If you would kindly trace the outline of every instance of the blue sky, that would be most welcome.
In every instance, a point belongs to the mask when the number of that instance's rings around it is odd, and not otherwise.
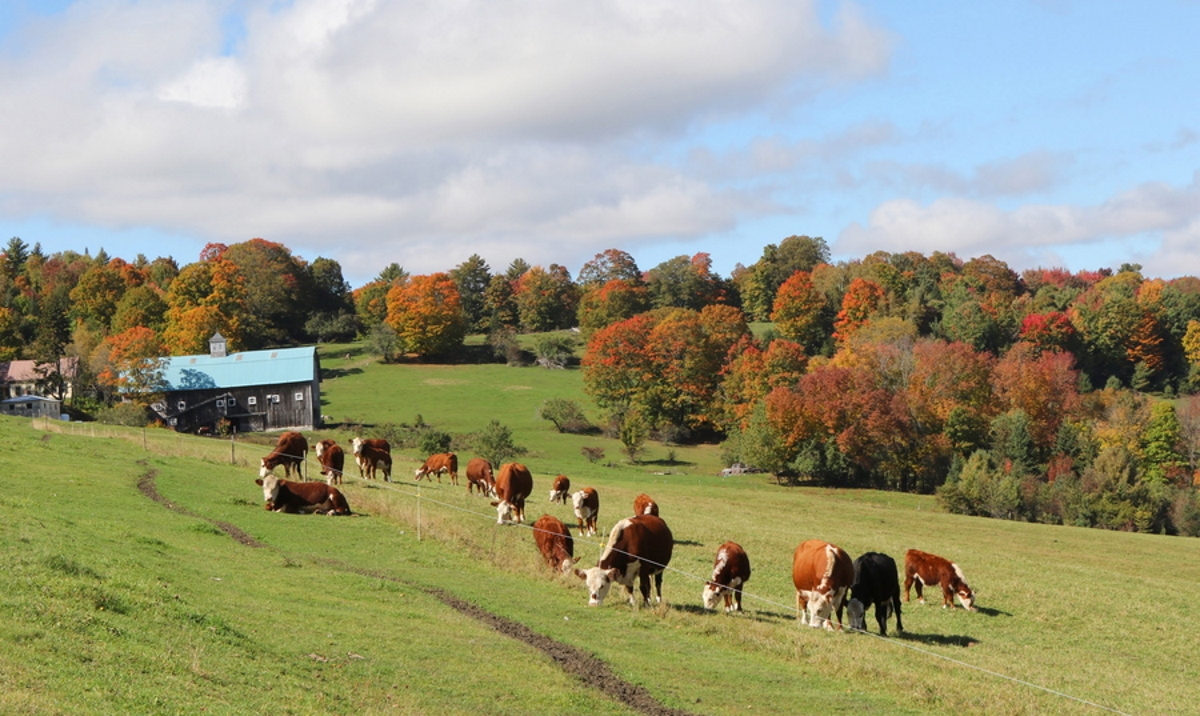
[[[518,256],[534,264],[560,263],[573,271],[608,247],[629,251],[644,270],[675,256],[709,252],[719,274],[758,260],[765,245],[797,233],[824,237],[839,261],[881,251],[956,252],[962,259],[991,253],[1017,270],[1048,265],[1080,270],[1140,263],[1150,276],[1200,275],[1200,45],[1200,3],[1165,0],[1141,2],[833,2],[717,0],[570,3],[497,0],[424,3],[381,0],[10,0],[0,6],[0,96],[6,109],[0,151],[0,232],[53,251],[71,249],[195,261],[204,243],[264,238],[283,243],[303,258],[334,257],[355,286],[395,261],[414,274],[447,270],[477,252],[498,272]]]

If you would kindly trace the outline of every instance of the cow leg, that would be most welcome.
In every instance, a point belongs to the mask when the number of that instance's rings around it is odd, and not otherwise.
[[[880,633],[883,637],[887,635],[887,621],[890,609],[890,599],[884,601],[875,603],[875,614]]]
[[[919,574],[917,574],[913,583],[918,599],[919,603],[924,603],[923,593],[923,589],[924,583]]]
[[[796,599],[797,621],[803,624],[807,622],[807,600],[803,595],[801,591],[797,590],[796,595]]]
[[[663,571],[659,571],[654,575],[657,599],[657,603],[662,603],[662,591]]]

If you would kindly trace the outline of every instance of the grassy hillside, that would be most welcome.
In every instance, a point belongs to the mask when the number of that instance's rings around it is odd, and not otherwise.
[[[550,478],[560,472],[600,490],[602,529],[627,514],[638,491],[657,498],[679,544],[664,586],[667,607],[634,611],[614,598],[601,609],[588,608],[580,582],[545,570],[524,527],[498,527],[486,500],[445,484],[414,487],[407,472],[422,455],[397,455],[397,485],[348,483],[345,492],[360,517],[330,518],[266,513],[253,478],[261,445],[78,426],[48,435],[21,421],[0,420],[0,453],[9,467],[0,526],[0,713],[560,713],[892,713],[1085,714],[1105,711],[1037,686],[1128,713],[1170,713],[1188,709],[1200,695],[1193,652],[1200,611],[1188,594],[1200,578],[1197,540],[1014,523],[940,514],[928,497],[781,487],[762,476],[720,478],[714,448],[676,448],[677,465],[665,465],[666,448],[654,447],[649,465],[625,466],[615,444],[596,437],[560,436],[535,411],[545,397],[582,398],[578,372],[484,366],[382,366],[342,349],[322,363],[337,376],[324,382],[325,413],[368,423],[425,421],[452,432],[471,432],[496,417],[528,448],[536,482],[529,520],[547,511],[573,523],[569,508],[545,502]],[[979,595],[980,613],[906,604],[906,634],[896,639],[819,632],[795,625],[789,567],[794,545],[812,536],[834,541],[853,555],[872,549],[899,557],[912,546],[943,554],[960,563]],[[728,538],[742,543],[754,564],[743,615],[702,612],[699,593],[718,544]],[[603,444],[614,467],[586,462],[578,446]],[[593,565],[601,545],[579,538],[576,554]],[[608,667],[605,685],[579,678]]]

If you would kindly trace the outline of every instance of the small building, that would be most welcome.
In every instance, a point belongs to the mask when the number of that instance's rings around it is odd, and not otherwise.
[[[27,394],[19,397],[13,397],[0,400],[0,415],[12,416],[28,418],[43,418],[60,419],[62,415],[62,401],[57,399]]]
[[[287,430],[312,430],[320,425],[319,360],[315,347],[284,348],[227,353],[226,341],[218,332],[210,340],[210,354],[168,357],[163,375],[165,387],[164,400],[151,406],[154,413],[167,425],[180,432],[218,432],[223,426],[238,432]]]
[[[71,357],[59,358],[57,365],[52,362],[40,364],[32,360],[17,360],[0,362],[0,399],[26,396],[30,395],[39,396],[55,391],[53,386],[57,385],[62,388],[64,400],[70,400],[77,370],[78,359]]]

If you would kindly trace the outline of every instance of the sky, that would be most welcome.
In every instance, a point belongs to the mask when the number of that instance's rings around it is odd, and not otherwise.
[[[104,251],[123,258],[168,256],[191,264],[209,241],[230,244],[258,237],[283,244],[304,259],[335,258],[353,287],[367,282],[393,261],[415,275],[447,270],[478,253],[497,274],[518,257],[533,265],[562,264],[574,274],[596,254],[612,247],[630,253],[644,271],[677,256],[706,252],[721,276],[761,258],[764,247],[794,235],[822,237],[838,262],[882,251],[953,252],[964,260],[990,253],[1015,270],[1059,266],[1075,272],[1138,263],[1148,277],[1200,276],[1200,1],[1022,0],[955,2],[780,0],[593,0],[3,0],[0,11],[0,243],[13,235],[46,251]]]

